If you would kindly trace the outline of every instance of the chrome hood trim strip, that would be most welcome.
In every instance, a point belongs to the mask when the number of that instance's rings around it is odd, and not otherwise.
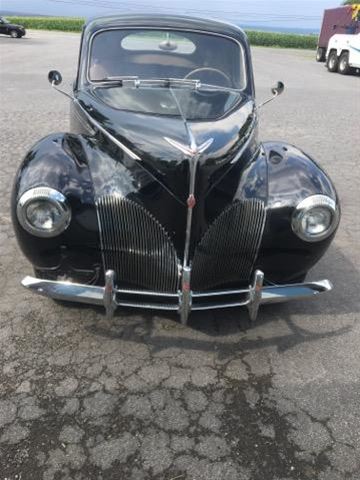
[[[128,155],[134,160],[141,162],[142,160],[140,157],[127,147],[115,137],[111,134],[94,119],[86,110],[76,98],[74,101],[81,110],[92,125],[102,133],[111,141]]]

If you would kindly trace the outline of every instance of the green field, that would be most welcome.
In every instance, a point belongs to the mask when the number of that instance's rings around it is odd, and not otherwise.
[[[73,32],[81,32],[82,27],[84,23],[84,18],[54,17],[13,17],[7,16],[6,18],[10,21],[16,24],[20,24],[29,29],[52,30],[64,31]]]
[[[291,34],[268,32],[250,31],[246,31],[251,45],[254,46],[282,47],[283,48],[294,48],[315,50],[317,47],[318,36],[314,35],[303,35]]]
[[[317,35],[303,35],[276,33],[270,32],[246,31],[251,45],[256,46],[309,49],[314,50],[317,46]],[[26,28],[31,29],[54,30],[73,32],[80,32],[84,21],[82,18],[56,17],[7,17],[11,22],[21,24]]]

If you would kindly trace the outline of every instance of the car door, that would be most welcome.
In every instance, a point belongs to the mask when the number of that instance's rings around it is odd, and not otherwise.
[[[6,34],[7,32],[7,28],[6,24],[2,18],[0,16],[0,34]]]

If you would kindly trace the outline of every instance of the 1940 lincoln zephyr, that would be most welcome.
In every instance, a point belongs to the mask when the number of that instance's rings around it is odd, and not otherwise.
[[[35,292],[59,300],[104,305],[109,316],[120,306],[179,311],[181,322],[186,323],[191,311],[246,306],[251,319],[255,320],[260,304],[310,298],[333,288],[328,280],[305,282],[306,273],[323,255],[335,235],[340,215],[337,194],[329,178],[311,158],[294,146],[278,142],[258,142],[258,112],[261,105],[256,105],[253,74],[249,45],[245,33],[238,27],[214,21],[178,16],[135,15],[98,18],[87,23],[82,34],[78,71],[71,94],[60,90],[61,74],[55,70],[48,73],[52,86],[71,98],[70,132],[52,134],[41,140],[29,151],[19,169],[12,194],[12,217],[19,245],[34,267],[35,274],[24,278],[21,284]],[[273,98],[282,92],[284,85],[280,82],[272,90]]]

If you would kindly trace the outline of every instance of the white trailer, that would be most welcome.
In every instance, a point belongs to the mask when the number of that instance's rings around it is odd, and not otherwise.
[[[327,67],[330,72],[338,72],[342,74],[348,74],[354,69],[360,69],[360,33],[356,34],[357,35],[335,34],[330,38],[326,54],[326,63]]]

